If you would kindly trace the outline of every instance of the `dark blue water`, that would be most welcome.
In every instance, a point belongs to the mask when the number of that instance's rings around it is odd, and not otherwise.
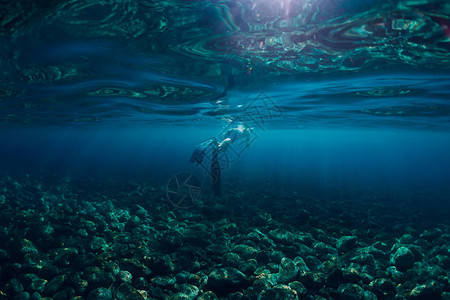
[[[232,162],[222,164],[223,185],[244,189],[267,184],[283,189],[294,189],[302,184],[354,187],[372,189],[413,191],[446,190],[450,176],[450,74],[449,14],[447,1],[254,1],[65,1],[2,3],[0,38],[0,105],[1,136],[0,163],[4,173],[54,173],[69,176],[126,177],[165,184],[172,175],[181,172],[194,172],[209,186],[210,176],[189,160],[197,143],[217,136],[239,121],[252,129],[252,141],[241,154],[226,152]]]

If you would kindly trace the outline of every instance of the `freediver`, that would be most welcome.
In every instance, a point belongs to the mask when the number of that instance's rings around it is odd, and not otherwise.
[[[201,164],[205,156],[207,150],[211,147],[212,152],[211,159],[210,174],[212,178],[212,182],[213,194],[217,197],[221,197],[221,169],[219,161],[219,152],[225,152],[231,144],[240,139],[246,138],[246,144],[245,148],[249,146],[250,138],[250,129],[246,127],[242,124],[238,124],[227,131],[223,138],[220,142],[215,138],[210,139],[200,143],[197,145],[192,154],[190,161],[194,163]]]

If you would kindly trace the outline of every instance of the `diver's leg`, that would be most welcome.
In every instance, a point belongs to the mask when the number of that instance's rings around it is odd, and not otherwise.
[[[211,168],[212,184],[214,196],[219,197],[221,196],[221,171],[218,159],[218,154],[219,150],[217,149],[213,149],[212,155]]]

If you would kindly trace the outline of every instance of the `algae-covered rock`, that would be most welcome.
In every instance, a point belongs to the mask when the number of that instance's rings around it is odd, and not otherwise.
[[[337,290],[341,300],[363,300],[365,297],[365,292],[363,288],[356,284],[350,283],[344,283],[339,286]]]
[[[226,267],[227,268],[214,269],[209,275],[207,283],[207,287],[216,293],[227,294],[231,292],[246,288],[249,283],[245,274],[234,268]]]
[[[277,282],[283,284],[287,284],[295,279],[298,274],[299,270],[295,262],[292,260],[288,258],[284,258],[281,260],[280,269],[278,274],[278,278]]]
[[[406,270],[412,267],[414,263],[415,260],[414,255],[411,250],[410,250],[406,247],[401,247],[396,250],[396,252],[392,255],[391,259],[391,263],[395,265],[398,269],[402,270]]]
[[[263,300],[282,299],[287,299],[285,300],[294,299],[298,299],[298,296],[296,291],[289,286],[280,284],[279,284],[274,287],[270,289],[267,289],[261,292],[258,297],[258,300]]]
[[[434,280],[430,280],[425,283],[426,284],[417,285],[410,293],[410,298],[415,300],[417,299],[424,300],[441,299],[441,294],[443,291],[443,285],[438,282]]]
[[[346,252],[352,249],[356,246],[357,241],[357,237],[355,236],[343,236],[336,241],[336,248],[341,252]]]
[[[52,295],[59,291],[63,285],[63,284],[65,280],[65,276],[63,275],[58,275],[47,283],[44,290],[44,294],[48,295]]]
[[[277,228],[279,229],[271,230],[268,234],[268,236],[276,242],[283,243],[281,244],[289,245],[293,243],[294,239],[292,233],[283,228]]]

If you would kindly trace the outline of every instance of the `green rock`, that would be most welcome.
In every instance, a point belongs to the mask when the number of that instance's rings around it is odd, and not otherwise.
[[[441,299],[441,294],[443,291],[443,285],[438,282],[434,280],[430,280],[425,283],[426,284],[417,285],[410,293],[410,299],[421,300],[437,299]]]
[[[215,292],[209,291],[206,292],[198,296],[197,300],[216,300],[220,299],[213,293]]]
[[[225,267],[227,268],[214,269],[209,275],[207,283],[207,287],[213,291],[217,293],[221,293],[226,294],[242,289],[248,286],[249,284],[245,274],[234,268]]]
[[[299,272],[299,270],[295,262],[292,260],[288,258],[284,258],[281,260],[280,269],[278,274],[278,278],[277,282],[283,284],[287,284],[292,281],[296,278]]]
[[[294,281],[290,283],[289,282],[289,287],[296,291],[297,295],[302,296],[306,295],[308,291],[304,285],[300,282],[298,281]]]
[[[256,270],[258,265],[258,263],[256,259],[248,259],[247,261],[241,262],[238,268],[239,270],[245,274],[249,275],[253,274]]]
[[[283,228],[277,228],[279,229],[271,230],[268,234],[268,236],[276,242],[281,243],[286,245],[290,245],[293,243],[294,239],[292,233]]]
[[[399,270],[406,270],[410,268],[414,265],[414,261],[415,261],[414,255],[411,250],[410,250],[406,247],[401,247],[397,249],[397,251],[392,255],[391,259],[391,263],[396,266]]]
[[[27,292],[22,292],[20,293],[13,298],[13,300],[29,300],[31,297],[29,293]]]
[[[116,294],[115,295],[114,299],[121,300],[144,300],[144,298],[134,287],[127,283],[122,283],[124,284],[121,284]]]
[[[61,267],[68,266],[70,263],[78,253],[78,250],[75,248],[61,248],[55,250],[54,263],[57,266]]]
[[[243,244],[237,244],[239,245],[235,245],[232,249],[233,252],[239,254],[239,256],[245,259],[247,259],[254,258],[254,257],[258,252],[258,250],[251,246]]]
[[[192,300],[196,299],[199,293],[199,288],[191,284],[180,284],[182,285],[177,285],[176,287],[178,291],[186,296],[188,300]]]
[[[99,287],[89,292],[87,299],[90,300],[111,300],[113,299],[112,294],[110,290],[104,287]]]
[[[240,256],[237,254],[232,252],[228,252],[230,253],[227,253],[222,256],[222,260],[223,266],[236,268],[240,265],[242,261]]]
[[[63,275],[58,275],[46,284],[44,291],[45,294],[48,295],[52,295],[58,292],[61,288],[62,287],[65,280],[65,276]]]
[[[175,285],[176,281],[175,279],[170,276],[158,276],[151,279],[151,283],[156,286],[164,288],[169,288]]]
[[[13,292],[17,294],[23,292],[24,290],[24,288],[21,282],[16,278],[12,278],[10,281],[11,289],[12,287]]]
[[[346,252],[352,249],[356,246],[357,241],[357,237],[355,236],[343,236],[337,240],[336,244],[336,248],[341,252]]]
[[[346,300],[363,300],[365,296],[365,292],[363,288],[356,284],[350,283],[344,283],[339,286],[337,290],[340,297],[339,299]]]
[[[263,290],[258,297],[258,300],[265,300],[280,299],[284,299],[288,300],[291,299],[293,300],[298,298],[297,292],[289,286],[280,284],[277,285],[271,289]]]

